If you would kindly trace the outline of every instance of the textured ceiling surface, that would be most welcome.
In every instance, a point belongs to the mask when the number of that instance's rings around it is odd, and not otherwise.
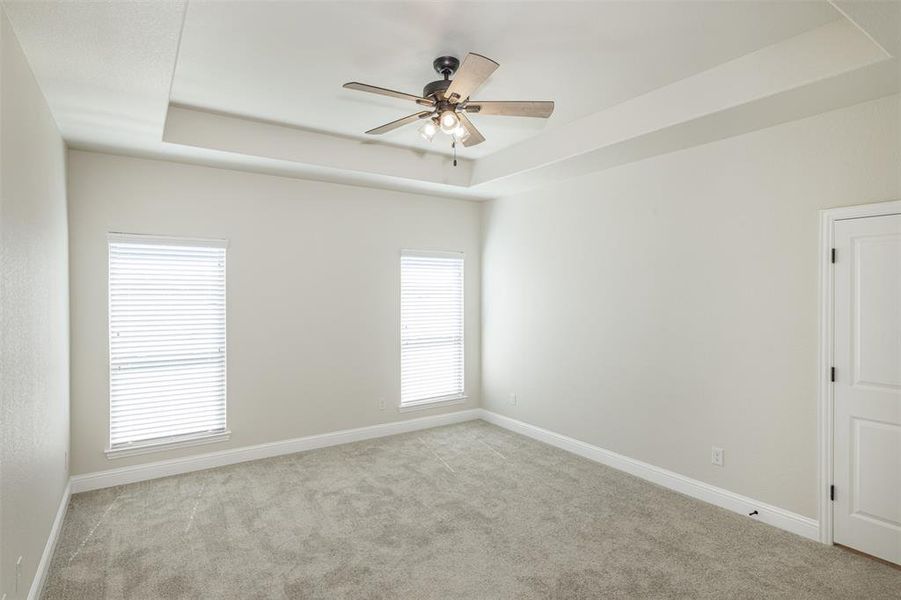
[[[167,109],[169,92],[184,9],[184,2],[3,2],[4,7],[63,134],[68,140],[112,142],[136,137],[142,140],[159,140]]]
[[[897,92],[901,86],[897,56],[901,51],[901,3],[828,1],[454,2],[285,2],[165,0],[146,2],[36,1],[0,0],[67,142],[76,147],[387,188],[475,198],[493,197],[525,185],[617,164],[677,148]],[[374,138],[362,132],[418,111],[415,103],[343,89],[346,81],[357,81],[416,94],[437,76],[430,65],[435,57],[448,54],[462,57],[473,51],[495,59],[501,66],[474,96],[482,100],[554,100],[557,107],[550,120],[471,115],[488,140],[479,146],[461,149],[458,167],[451,165],[449,138],[438,134],[430,144],[411,125]]]
[[[550,120],[480,116],[472,117],[488,141],[463,153],[476,159],[552,128],[841,17],[832,7],[822,2],[471,2],[464,3],[384,2],[317,2],[256,4],[255,3],[190,2],[171,96],[176,102],[351,136],[418,111],[413,103],[341,89],[343,82],[359,81],[418,95],[428,81],[440,78],[431,68],[434,57],[449,54],[462,58],[470,51],[488,56],[502,65],[475,96],[484,100],[555,100],[557,109]],[[438,135],[430,144],[421,139],[412,125],[384,135],[389,143],[447,151],[450,139]]]
[[[502,64],[476,96],[495,100],[550,99],[558,104],[551,120],[474,116],[488,141],[463,153],[476,158],[754,50],[841,17],[826,2],[272,2],[192,2],[8,2],[4,4],[65,136],[80,142],[102,145],[135,144],[135,137],[158,140],[169,101],[358,138],[370,128],[417,111],[402,101],[342,89],[341,84],[352,79],[414,93],[437,77],[430,64],[437,55],[479,52]],[[448,139],[438,135],[431,144],[419,138],[413,126],[384,135],[382,142],[448,153]]]

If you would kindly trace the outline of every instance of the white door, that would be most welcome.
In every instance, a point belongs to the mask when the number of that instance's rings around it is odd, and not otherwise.
[[[836,221],[834,230],[835,248],[834,283],[834,368],[834,542],[901,565],[901,214]]]

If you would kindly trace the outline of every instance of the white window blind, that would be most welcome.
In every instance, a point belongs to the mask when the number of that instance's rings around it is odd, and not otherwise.
[[[110,450],[186,441],[226,432],[226,242],[189,240],[110,234],[109,241]]]
[[[464,306],[463,283],[464,263],[462,254],[427,252],[403,251],[401,258],[401,407],[463,397],[464,391]]]

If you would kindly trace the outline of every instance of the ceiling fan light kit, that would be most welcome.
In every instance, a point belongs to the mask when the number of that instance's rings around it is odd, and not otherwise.
[[[430,142],[438,131],[451,136],[454,150],[458,141],[468,148],[486,140],[468,117],[466,113],[487,115],[548,118],[554,110],[554,101],[480,101],[470,100],[471,94],[477,90],[498,67],[498,63],[479,54],[469,53],[462,63],[454,56],[442,56],[433,60],[433,69],[444,78],[428,83],[423,89],[422,97],[357,82],[348,82],[342,87],[411,101],[430,110],[419,112],[367,131],[368,135],[381,135],[408,124],[425,120],[418,132],[425,139]]]
[[[432,120],[428,120],[419,130],[420,134],[426,141],[431,141],[439,128]]]

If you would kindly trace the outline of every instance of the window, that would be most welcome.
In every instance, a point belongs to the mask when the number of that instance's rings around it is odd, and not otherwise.
[[[110,455],[122,454],[163,445],[196,443],[226,436],[226,242],[109,234]]]
[[[401,257],[401,407],[411,407],[438,402],[463,399],[464,391],[464,335],[463,255],[459,253],[447,253],[403,251]]]

